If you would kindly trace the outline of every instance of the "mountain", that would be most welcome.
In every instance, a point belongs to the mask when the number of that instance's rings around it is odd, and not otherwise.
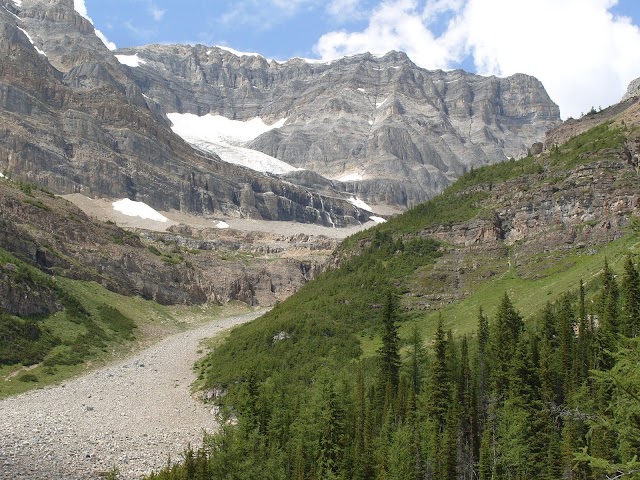
[[[129,67],[138,87],[170,114],[171,121],[180,120],[180,115],[193,114],[206,122],[206,115],[248,122],[259,117],[268,125],[279,123],[277,127],[243,140],[242,146],[256,150],[296,167],[312,171],[330,180],[335,189],[357,195],[371,203],[406,207],[427,200],[469,169],[524,155],[530,145],[543,139],[546,131],[560,122],[559,109],[550,99],[539,81],[522,73],[507,78],[483,77],[458,70],[447,72],[426,70],[418,67],[402,52],[391,52],[381,57],[363,54],[325,63],[294,59],[281,63],[253,54],[244,55],[217,47],[173,45],[150,45],[119,50],[115,54]],[[207,136],[194,134],[192,129],[182,129],[185,139],[201,147]],[[296,172],[283,176],[295,183],[309,184]]]
[[[341,226],[358,224],[367,220],[368,214],[337,195],[326,196],[268,175],[221,161],[217,155],[195,150],[170,130],[170,123],[155,102],[146,98],[130,76],[130,69],[122,65],[97,37],[90,22],[75,12],[73,1],[26,0],[19,5],[10,0],[1,0],[0,5],[0,50],[3,60],[0,70],[0,115],[4,128],[0,137],[0,170],[13,176],[45,186],[57,193],[82,193],[91,197],[95,196],[141,200],[158,209],[265,219]]]

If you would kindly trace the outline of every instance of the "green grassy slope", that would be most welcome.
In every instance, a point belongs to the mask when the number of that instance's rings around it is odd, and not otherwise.
[[[367,231],[361,232],[345,240],[337,253],[341,267],[327,272],[257,321],[236,330],[224,345],[213,352],[205,364],[202,376],[208,385],[230,385],[253,372],[261,381],[284,369],[303,382],[309,381],[315,371],[334,361],[343,362],[374,354],[380,343],[380,318],[384,292],[390,287],[401,294],[403,311],[400,335],[407,339],[415,324],[426,338],[430,338],[434,332],[438,316],[442,313],[446,328],[461,333],[474,333],[479,308],[483,307],[490,315],[506,291],[516,306],[530,321],[547,302],[556,300],[562,293],[576,288],[581,278],[588,285],[601,269],[605,256],[617,270],[623,254],[637,251],[639,239],[632,231],[618,241],[585,247],[558,245],[546,251],[526,252],[515,261],[521,244],[498,241],[482,250],[430,240],[430,232],[451,225],[491,218],[498,207],[495,192],[511,181],[530,192],[560,182],[579,166],[617,159],[628,132],[609,122],[588,131],[546,154],[498,164],[469,172],[434,199]],[[420,308],[417,301],[425,291],[454,289],[447,277],[439,283],[438,277],[430,274],[436,265],[456,256],[465,256],[480,264],[475,270],[491,272],[488,278],[470,271],[461,273],[465,286],[463,294],[427,308]],[[417,254],[406,247],[413,242],[429,247]]]

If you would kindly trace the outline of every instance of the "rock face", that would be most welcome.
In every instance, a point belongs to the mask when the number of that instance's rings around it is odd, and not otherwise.
[[[544,132],[560,122],[559,111],[536,78],[520,74],[505,78],[483,77],[460,71],[430,71],[416,67],[404,53],[391,52],[382,57],[363,54],[328,63],[312,63],[298,58],[280,64],[254,55],[239,56],[217,47],[170,45],[152,45],[120,50],[119,54],[136,56],[143,61],[130,72],[141,91],[169,112],[221,115],[230,119],[245,120],[260,117],[268,123],[286,119],[283,127],[268,131],[246,145],[295,166],[310,170],[333,181],[334,188],[357,195],[372,203],[411,206],[432,196],[470,168],[525,155],[529,145],[544,140]],[[346,176],[352,180],[338,182]]]
[[[216,229],[195,229],[185,226],[173,227],[170,233],[143,232],[139,234],[123,230],[112,223],[94,221],[68,201],[36,189],[18,187],[7,179],[0,179],[0,311],[23,316],[54,313],[62,308],[54,279],[58,276],[79,280],[94,281],[115,292],[126,295],[137,295],[165,304],[226,303],[235,299],[251,305],[271,305],[286,298],[321,271],[326,260],[337,244],[336,240],[306,235],[245,234],[229,231],[221,233]],[[17,259],[40,270],[43,275],[32,276],[14,260],[6,261],[1,254],[6,250]]]
[[[356,224],[367,219],[367,214],[337,196],[321,196],[308,189],[260,173],[223,162],[216,155],[197,152],[171,131],[159,105],[146,98],[130,76],[131,69],[122,65],[96,36],[92,24],[74,11],[73,0],[24,0],[19,8],[10,0],[0,0],[0,121],[3,127],[0,133],[0,170],[47,187],[57,193],[83,193],[88,196],[126,197],[144,201],[159,209],[206,213],[218,212],[226,215],[342,226]]]
[[[625,94],[622,99],[623,103],[626,100],[636,97],[640,96],[640,78],[638,78],[632,81],[631,81],[629,85]]]

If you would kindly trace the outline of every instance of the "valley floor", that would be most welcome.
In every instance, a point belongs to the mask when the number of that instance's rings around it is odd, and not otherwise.
[[[119,469],[122,479],[132,479],[166,464],[168,457],[178,460],[188,444],[195,445],[201,443],[203,430],[213,431],[218,427],[210,408],[192,397],[190,387],[195,379],[192,367],[197,359],[200,341],[218,335],[236,325],[250,321],[261,315],[263,311],[218,320],[191,330],[173,335],[121,362],[92,372],[63,384],[0,400],[0,479],[93,479],[105,474],[115,465]]]

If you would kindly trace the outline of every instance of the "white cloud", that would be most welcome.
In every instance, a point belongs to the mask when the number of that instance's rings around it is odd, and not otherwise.
[[[509,0],[469,0],[448,34],[472,54],[477,70],[484,74],[509,75],[519,72],[532,74],[542,81],[551,97],[560,105],[563,116],[577,116],[595,106],[607,106],[618,101],[624,92],[629,81],[640,75],[640,30],[626,19],[614,17],[608,10],[618,2],[614,0],[523,0],[516,2]]]
[[[91,21],[90,16],[89,18],[88,14],[84,0],[74,0],[74,9],[82,16],[88,20]]]
[[[98,38],[102,41],[109,50],[116,50],[116,44],[113,42],[108,40],[108,39],[100,30],[96,29],[95,28],[95,33]]]
[[[380,54],[394,49],[405,51],[415,63],[426,68],[455,68],[464,58],[471,58],[479,73],[505,76],[520,72],[534,75],[542,81],[553,100],[560,105],[563,116],[577,116],[595,106],[606,106],[619,101],[629,81],[640,76],[640,29],[627,18],[615,17],[609,12],[618,0],[383,0],[371,14],[366,28],[358,32],[335,31],[324,34],[313,49],[325,60],[368,51]]]
[[[362,9],[360,0],[331,0],[328,4],[326,8],[327,13],[336,20],[341,22],[345,22],[354,18],[361,18],[366,12]]]
[[[74,0],[74,8],[76,11],[78,13],[89,21],[93,24],[93,20],[89,17],[86,6],[84,0]],[[100,39],[109,50],[115,50],[116,46],[114,42],[109,41],[105,35],[99,30],[94,28],[96,36]]]
[[[151,14],[155,21],[161,21],[167,11],[166,9],[161,9],[156,6],[152,4],[150,7],[150,10]]]
[[[327,33],[319,39],[314,49],[324,60],[331,60],[347,55],[366,52],[377,54],[382,54],[392,50],[404,51],[411,57],[413,61],[421,65],[427,65],[431,68],[447,68],[452,60],[451,53],[438,41],[427,27],[421,17],[418,2],[414,0],[383,1],[372,13],[367,28],[361,32],[352,32],[340,31]]]
[[[270,30],[276,25],[289,19],[305,9],[311,9],[319,5],[325,4],[322,0],[242,0],[228,3],[233,4],[222,15],[218,17],[218,22],[225,26],[252,26],[261,30]]]

